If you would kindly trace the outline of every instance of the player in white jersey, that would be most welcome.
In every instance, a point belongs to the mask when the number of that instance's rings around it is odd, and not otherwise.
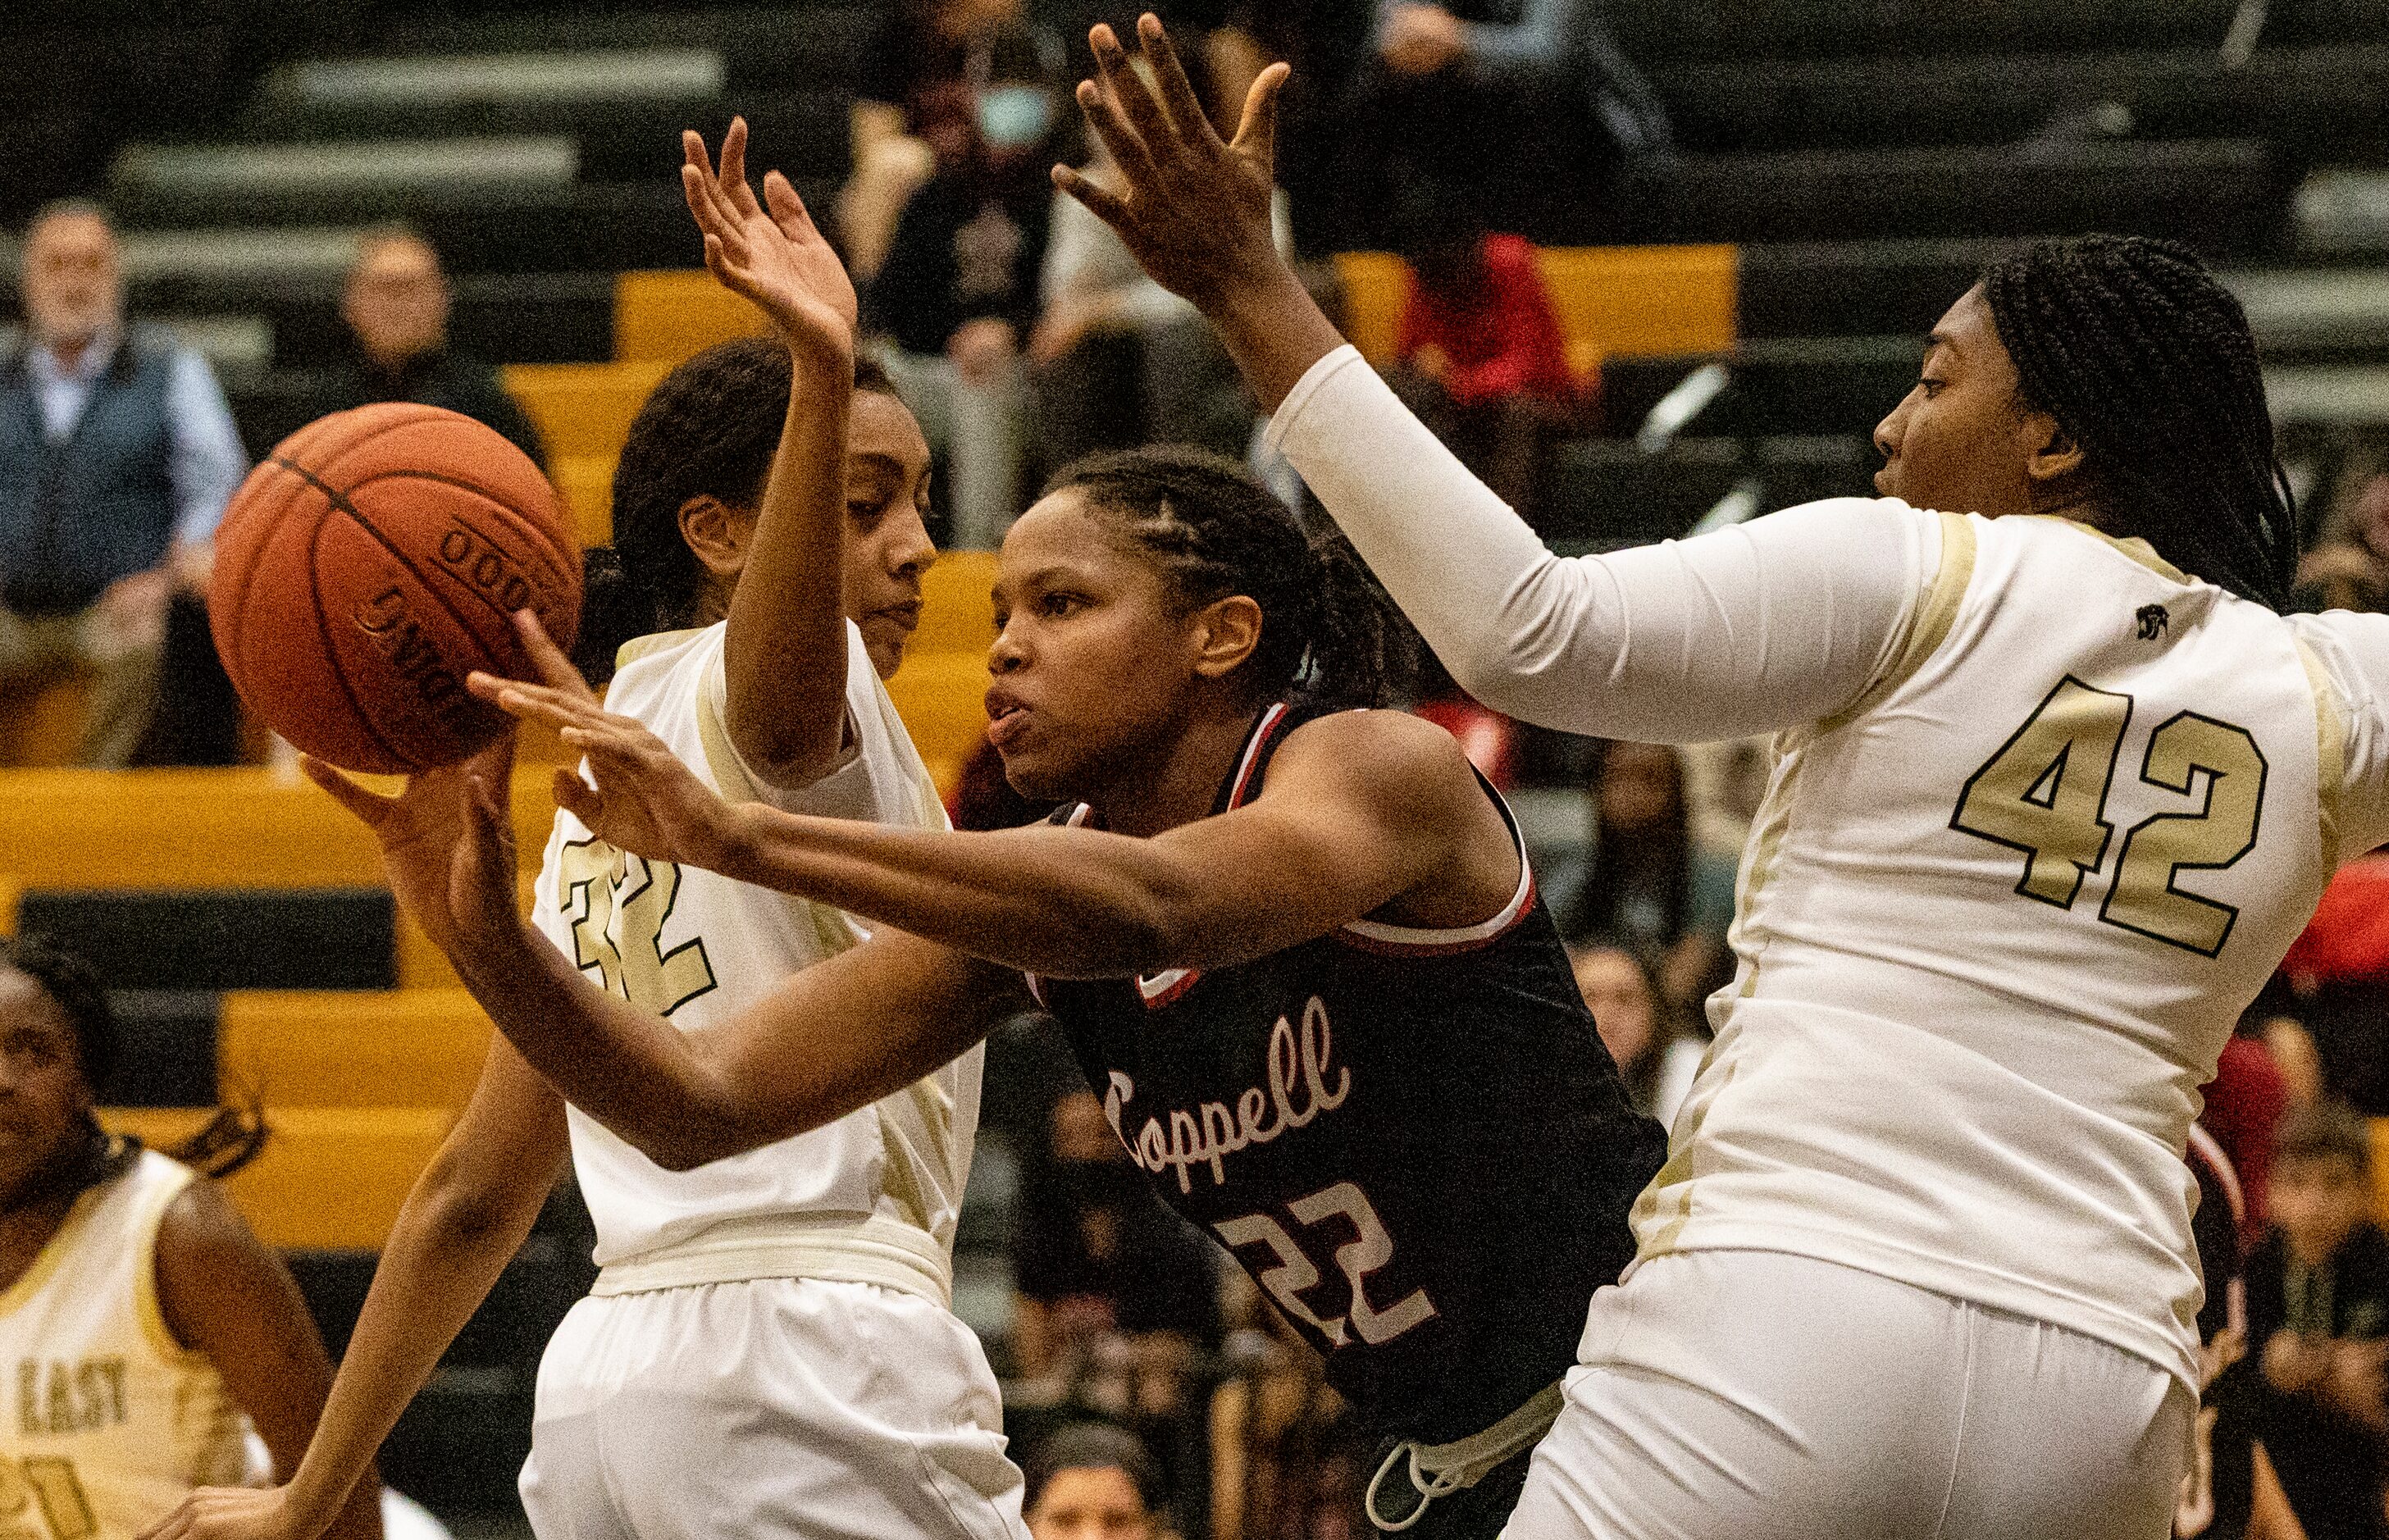
[[[501,1039],[471,1104],[401,1215],[347,1355],[321,1435],[294,1484],[275,1494],[203,1493],[160,1536],[311,1536],[515,1253],[569,1152],[598,1232],[599,1281],[561,1325],[543,1361],[522,1499],[543,1540],[617,1540],[806,1534],[1021,1540],[1020,1476],[1005,1456],[997,1388],[976,1337],[951,1313],[951,1250],[977,1122],[979,1058],[964,1059],[833,1126],[712,1165],[655,1162],[568,1106]],[[744,126],[733,124],[718,180],[693,134],[684,182],[716,276],[762,307],[780,335],[724,344],[675,369],[640,411],[615,477],[615,563],[594,562],[583,638],[608,630],[602,610],[627,605],[633,622],[610,694],[724,794],[825,815],[944,829],[943,808],[884,690],[919,613],[928,454],[917,426],[880,377],[853,360],[853,288],[783,177],[770,175],[760,205],[743,178]],[[861,939],[838,911],[615,850],[560,813],[537,883],[535,922],[599,986],[694,1031]]]
[[[117,1026],[98,980],[88,967],[42,938],[0,939],[0,1526],[18,1540],[125,1540],[174,1508],[198,1483],[240,1480],[252,1426],[278,1470],[294,1470],[322,1408],[332,1369],[290,1275],[219,1192],[185,1164],[103,1133],[93,1114],[94,1094],[118,1053]],[[332,1528],[344,1540],[380,1540],[375,1481],[363,1480]],[[224,1151],[233,1163],[255,1150],[255,1126]]]
[[[1159,87],[1140,83],[1107,28],[1080,101],[1125,172],[1124,192],[1055,175],[1116,226],[1154,275],[1204,307],[1274,416],[1271,434],[1465,689],[1496,709],[1577,732],[1661,742],[1777,732],[1775,770],[1742,867],[1735,983],[1710,1002],[1717,1041],[1675,1126],[1670,1160],[1637,1207],[1638,1263],[1591,1306],[1578,1368],[1508,1532],[1514,1536],[2163,1536],[2195,1407],[2197,1274],[2183,1145],[2229,1028],[2300,929],[2338,859],[2389,838],[2389,617],[2281,616],[2296,541],[2251,337],[2236,301],[2184,249],[2099,236],[2002,261],[1941,320],[1916,387],[1878,429],[1883,500],[1820,503],[1702,539],[1562,561],[1435,442],[1322,317],[1268,243],[1272,70],[1258,83],[1234,145],[1212,136],[1151,18],[1140,26]]]

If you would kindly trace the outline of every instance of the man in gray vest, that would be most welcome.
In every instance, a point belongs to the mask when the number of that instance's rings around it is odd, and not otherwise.
[[[94,683],[80,758],[85,765],[123,765],[133,752],[156,705],[159,657],[168,604],[177,588],[204,593],[212,532],[248,463],[220,388],[203,358],[162,336],[126,328],[117,241],[106,215],[92,203],[56,203],[36,213],[23,241],[24,344],[0,363],[0,705],[15,701],[75,670],[88,671]]]

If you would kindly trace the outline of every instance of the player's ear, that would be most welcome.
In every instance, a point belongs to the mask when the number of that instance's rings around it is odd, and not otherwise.
[[[754,517],[710,494],[699,494],[685,501],[678,511],[678,523],[683,540],[708,571],[716,578],[733,579],[742,570],[754,524]]]
[[[2076,475],[2082,469],[2085,455],[2081,445],[2045,411],[2032,410],[2022,414],[2019,431],[2025,452],[2025,471],[2030,481],[2044,486]]]
[[[1232,595],[1201,607],[1189,618],[1190,633],[1195,647],[1194,671],[1200,678],[1222,678],[1245,662],[1258,646],[1262,631],[1263,616],[1259,605],[1248,596]]]

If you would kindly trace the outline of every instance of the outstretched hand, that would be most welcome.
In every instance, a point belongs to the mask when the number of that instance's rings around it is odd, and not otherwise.
[[[499,742],[462,763],[411,774],[400,795],[386,797],[313,757],[301,760],[304,772],[370,829],[383,849],[387,875],[401,904],[459,966],[482,945],[512,940],[519,919],[513,831],[508,808],[515,735],[510,730]]]
[[[1271,64],[1253,81],[1233,140],[1223,142],[1214,131],[1159,20],[1147,13],[1138,26],[1151,81],[1140,75],[1110,26],[1099,24],[1090,33],[1098,76],[1078,87],[1077,100],[1118,167],[1125,190],[1114,191],[1069,166],[1056,166],[1054,181],[1108,223],[1155,280],[1208,312],[1225,302],[1235,287],[1284,274],[1272,230],[1274,135],[1278,96],[1291,71],[1284,63]]]
[[[472,694],[520,719],[540,721],[557,729],[563,741],[584,754],[590,781],[570,769],[558,768],[553,780],[556,801],[607,843],[643,858],[720,871],[740,827],[740,812],[706,785],[653,733],[632,718],[608,712],[530,611],[515,617],[519,638],[542,682],[533,683],[477,672],[466,681]]]
[[[787,178],[776,170],[765,173],[760,202],[746,179],[747,126],[743,117],[734,119],[722,142],[721,166],[717,174],[701,134],[684,131],[682,181],[690,211],[703,235],[706,265],[720,283],[761,308],[788,346],[818,351],[827,360],[851,357],[859,312],[856,293],[849,275]]]
[[[290,1511],[287,1487],[198,1488],[187,1494],[179,1506],[140,1533],[136,1540],[311,1540],[315,1531],[301,1530]]]

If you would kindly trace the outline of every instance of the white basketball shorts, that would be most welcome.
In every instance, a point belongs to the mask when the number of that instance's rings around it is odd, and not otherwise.
[[[866,1284],[773,1278],[583,1299],[573,1307],[546,1349],[538,1377],[531,1454],[520,1478],[521,1497],[538,1540],[1026,1540],[1020,1474],[1006,1456],[997,1386],[975,1335],[948,1311],[924,1298]]]
[[[1656,1257],[1595,1297],[1561,1416],[1538,1450],[1504,1540],[2164,1540],[2168,1534],[2195,1408],[2190,1392],[2159,1366],[2085,1335],[1843,1266],[1785,1254],[1705,1250]]]

